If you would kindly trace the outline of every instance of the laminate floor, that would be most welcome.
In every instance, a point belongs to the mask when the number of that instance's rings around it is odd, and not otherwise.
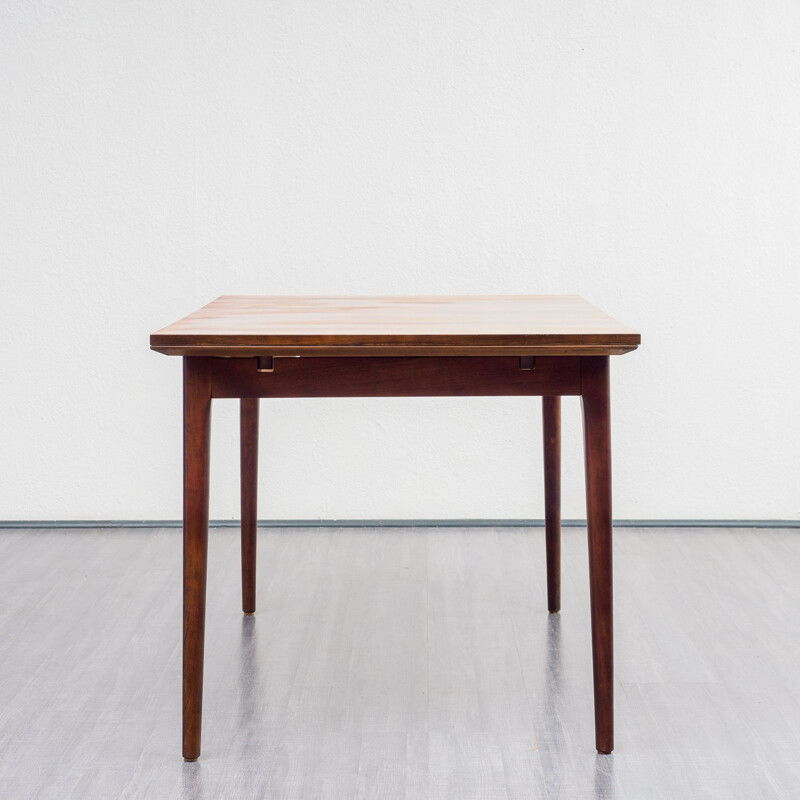
[[[579,798],[800,798],[800,532],[788,530],[619,529],[615,541],[617,749],[610,757],[594,753],[586,532],[566,529],[563,544],[563,607],[560,615],[547,615],[542,529],[322,529],[260,530],[258,612],[254,618],[240,613],[238,533],[229,529],[211,530],[203,752],[198,763],[183,763],[180,753],[180,532],[173,530],[6,530],[0,539],[0,798],[21,798],[203,798],[470,799]]]

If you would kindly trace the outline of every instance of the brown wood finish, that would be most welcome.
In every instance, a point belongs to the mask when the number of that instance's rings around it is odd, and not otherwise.
[[[580,359],[576,357],[537,357],[534,369],[520,369],[519,357],[510,356],[489,357],[384,357],[274,358],[272,372],[259,372],[257,358],[223,359],[209,358],[213,397],[221,398],[244,397],[335,397],[537,395],[552,393],[567,395],[580,395]]]
[[[611,479],[609,357],[587,357],[582,359],[582,399],[584,431],[586,493],[594,686],[596,748],[599,753],[611,753],[614,743],[613,595]]]
[[[560,609],[560,395],[581,395],[583,406],[596,733],[596,750],[608,754],[613,748],[613,624],[611,495],[608,355],[636,348],[640,337],[577,297],[413,298],[262,298],[224,297],[151,337],[152,349],[184,355],[184,559],[183,756],[191,761],[200,755],[208,528],[210,420],[211,398],[241,398],[242,596],[244,613],[255,611],[258,417],[258,398],[511,395],[542,395],[543,401],[548,608],[552,613]]]
[[[262,346],[198,345],[152,346],[152,350],[166,355],[181,356],[209,356],[231,358],[258,357],[263,355],[290,357],[299,356],[320,357],[335,356],[340,357],[381,356],[391,357],[404,356],[414,357],[457,356],[514,356],[537,355],[563,356],[606,355],[620,355],[634,350],[637,346],[547,344],[511,345],[460,345],[456,344],[408,345],[401,342],[393,345],[352,346],[346,345],[321,345],[310,346],[300,345],[286,346],[276,345]]]
[[[256,609],[256,564],[257,542],[257,493],[258,469],[259,400],[257,398],[240,398],[240,460],[241,504],[241,559],[242,581],[242,609],[244,614],[254,614]]]
[[[561,514],[561,396],[542,396],[543,425],[544,477],[546,560],[548,609],[550,613],[560,612],[561,602]]]
[[[183,756],[186,761],[195,761],[200,754],[202,707],[208,536],[211,398],[208,359],[184,358],[184,497],[183,558]]]
[[[246,356],[251,355],[512,355],[541,354],[564,355],[619,354],[638,347],[640,335],[608,316],[578,296],[560,295],[550,296],[370,297],[276,297],[222,296],[187,317],[151,335],[151,349],[174,355]]]

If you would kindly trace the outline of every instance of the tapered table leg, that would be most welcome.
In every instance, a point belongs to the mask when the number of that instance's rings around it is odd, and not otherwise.
[[[196,761],[200,754],[201,734],[208,537],[209,463],[211,404],[208,359],[203,357],[184,357],[184,438],[183,581],[183,754],[186,761]]]
[[[259,398],[240,398],[240,450],[241,506],[241,558],[242,580],[242,609],[245,614],[254,614],[256,607],[256,559],[257,537],[257,481],[259,414]]]
[[[543,424],[545,521],[547,584],[548,609],[550,613],[560,612],[561,602],[560,583],[561,561],[561,515],[560,511],[561,499],[560,475],[561,469],[561,396],[542,396]]]
[[[581,358],[583,420],[584,425],[586,486],[594,685],[596,750],[600,753],[611,753],[614,745],[613,603],[610,426],[609,361],[607,356]]]

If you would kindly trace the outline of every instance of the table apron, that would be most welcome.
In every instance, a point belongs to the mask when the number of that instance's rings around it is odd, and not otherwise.
[[[516,356],[308,357],[274,357],[272,372],[259,372],[257,358],[233,358],[186,356],[190,361],[208,361],[211,395],[215,398],[260,397],[264,398],[450,396],[514,396],[581,395],[581,358],[574,356],[537,356],[531,369],[522,368],[523,362]]]

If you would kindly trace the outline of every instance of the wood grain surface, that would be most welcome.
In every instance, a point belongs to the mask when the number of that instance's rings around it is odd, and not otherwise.
[[[546,296],[306,297],[222,296],[190,315],[150,335],[151,349],[170,355],[246,356],[251,355],[498,355],[533,354],[566,355],[612,355],[630,351],[639,345],[641,335],[616,321],[575,294]]]
[[[210,467],[211,399],[209,376],[209,359],[184,359],[184,413],[183,580],[183,754],[185,761],[195,761],[200,754],[203,688],[204,650],[208,549],[208,534]]]
[[[561,396],[542,396],[544,476],[545,525],[548,609],[550,613],[558,613],[561,607],[561,416]]]
[[[255,398],[244,398],[240,398],[240,472],[241,516],[241,561],[242,583],[242,609],[245,614],[254,614],[256,609],[256,578],[258,455],[259,423],[259,400]]]
[[[611,753],[614,747],[614,690],[612,537],[613,533],[612,511],[609,361],[607,357],[582,358],[582,401],[584,428],[584,443],[592,641],[596,748],[601,755]]]

